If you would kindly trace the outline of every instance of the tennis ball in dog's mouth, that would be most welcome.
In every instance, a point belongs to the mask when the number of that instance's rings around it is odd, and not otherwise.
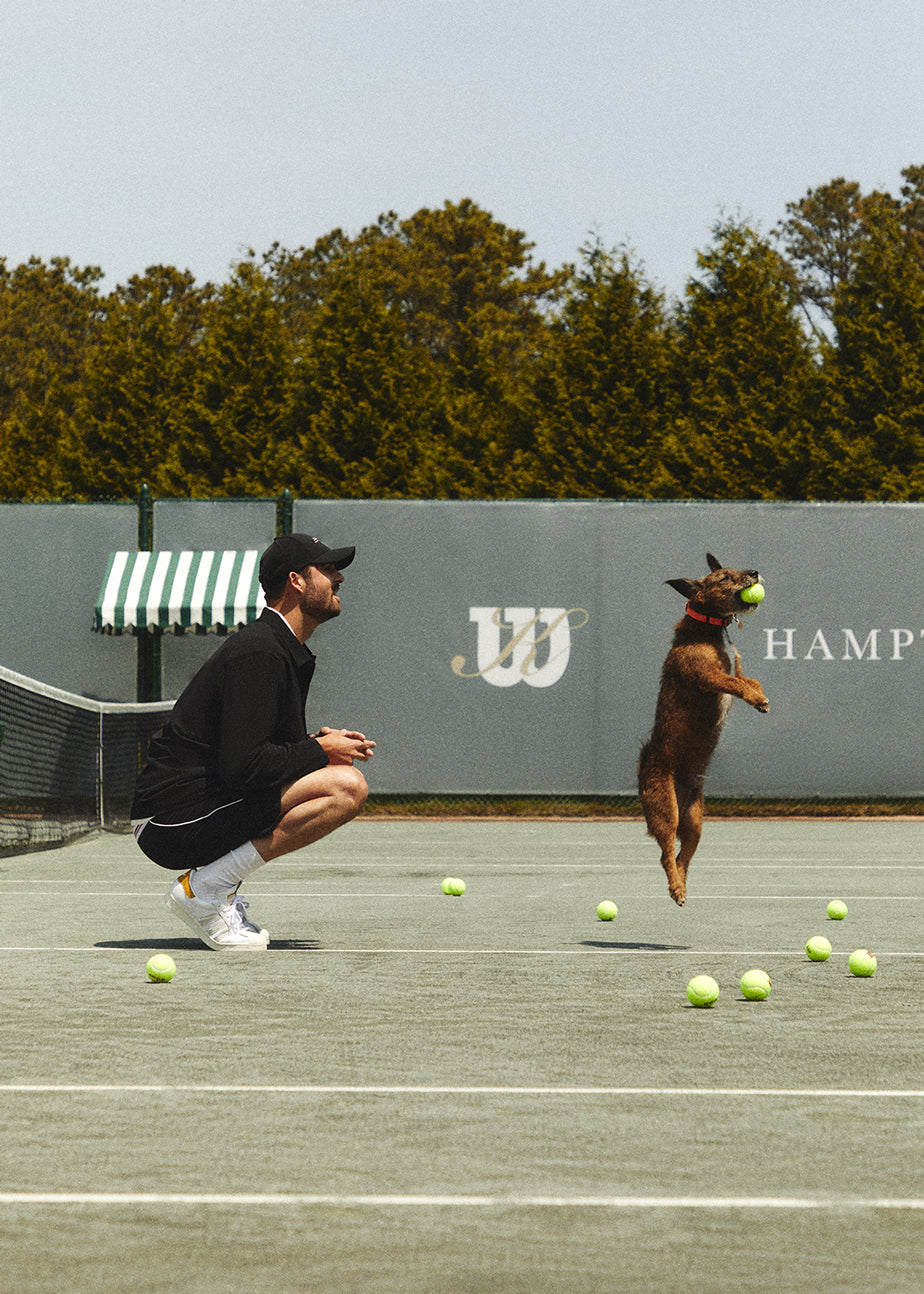
[[[739,595],[743,602],[756,605],[762,601],[765,595],[765,589],[760,583],[756,583],[751,586],[742,590]]]
[[[807,942],[805,950],[809,959],[813,961],[822,961],[826,960],[830,957],[832,950],[832,945],[825,937],[818,936],[812,938]]]
[[[836,920],[843,920],[848,914],[847,904],[839,900],[833,900],[828,903],[826,911],[829,919]]]
[[[877,961],[875,957],[868,949],[858,949],[851,953],[848,959],[848,965],[852,975],[860,977],[868,977],[873,975],[877,968]]]
[[[755,969],[745,973],[742,977],[740,983],[740,991],[747,1000],[765,1000],[769,995],[771,988],[770,976],[762,970]]]
[[[711,1007],[717,1000],[720,993],[719,985],[712,977],[705,975],[699,975],[689,981],[686,991],[688,999],[693,1006],[700,1007]]]
[[[610,921],[615,919],[618,914],[618,907],[613,901],[601,901],[598,905],[596,911],[597,917],[602,921]]]

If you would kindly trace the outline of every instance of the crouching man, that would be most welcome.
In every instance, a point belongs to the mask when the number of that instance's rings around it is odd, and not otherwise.
[[[249,906],[238,895],[242,881],[265,863],[317,841],[356,816],[364,804],[369,788],[356,763],[370,760],[375,744],[359,731],[323,727],[309,737],[304,712],[316,659],[306,644],[317,627],[341,614],[342,571],[354,560],[354,547],[331,549],[313,537],[295,534],[277,538],[261,557],[260,578],[267,604],[260,617],[229,637],[196,674],[177,701],[166,724],[153,736],[136,788],[132,810],[133,828],[139,847],[158,866],[182,873],[167,892],[166,907],[215,950],[265,950],[270,934],[247,915]]]

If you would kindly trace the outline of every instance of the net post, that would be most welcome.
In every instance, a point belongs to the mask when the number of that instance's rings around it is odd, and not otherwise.
[[[97,807],[99,826],[101,830],[105,829],[104,763],[103,747],[104,737],[104,731],[103,712],[101,708],[98,717],[97,768]]]
[[[140,702],[162,701],[162,631],[140,628],[137,633],[136,699]],[[145,482],[141,485],[138,501],[138,551],[153,551],[154,537],[154,501],[149,485]]]
[[[137,643],[136,699],[140,702],[162,701],[162,630],[138,629]]]

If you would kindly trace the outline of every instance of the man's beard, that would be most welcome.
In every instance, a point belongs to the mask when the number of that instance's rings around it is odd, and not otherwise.
[[[338,617],[342,609],[339,602],[339,595],[332,594],[325,602],[319,597],[310,598],[306,597],[302,599],[301,606],[304,613],[311,618],[320,623]]]

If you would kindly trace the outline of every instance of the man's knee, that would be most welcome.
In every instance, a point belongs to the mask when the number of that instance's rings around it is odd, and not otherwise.
[[[345,820],[354,817],[362,808],[367,798],[369,790],[365,777],[358,769],[350,765],[329,767],[328,772],[334,775],[335,795],[344,812]]]
[[[284,790],[281,802],[283,820],[290,813],[298,813],[309,805],[331,813],[342,822],[348,821],[362,809],[368,794],[368,786],[362,773],[351,764],[330,765],[307,776],[292,784]]]

